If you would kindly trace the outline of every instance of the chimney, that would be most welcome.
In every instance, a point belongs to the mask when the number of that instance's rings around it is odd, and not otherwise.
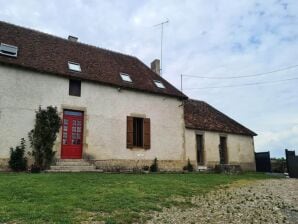
[[[68,38],[69,41],[76,42],[78,41],[78,37],[73,36],[69,35]]]
[[[151,70],[158,74],[159,76],[160,74],[160,60],[159,59],[155,59],[152,63],[151,61]]]

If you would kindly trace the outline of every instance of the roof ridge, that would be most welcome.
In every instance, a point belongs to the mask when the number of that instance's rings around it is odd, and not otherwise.
[[[190,98],[187,100],[192,101],[205,103],[209,105],[206,101],[196,99]]]
[[[138,59],[136,56],[132,55],[126,54],[116,51],[101,47],[85,43],[81,42],[72,42],[65,38],[49,33],[32,28],[31,28],[24,26],[17,25],[6,21],[0,20],[0,23],[6,24],[10,26],[13,26],[19,28],[28,30],[34,32],[54,38],[59,39],[68,43],[76,44],[86,46],[92,48],[93,48],[104,51],[116,54],[123,56],[132,57],[130,58]]]

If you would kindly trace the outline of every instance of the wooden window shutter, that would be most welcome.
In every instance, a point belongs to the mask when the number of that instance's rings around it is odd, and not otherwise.
[[[150,118],[144,118],[144,149],[150,149],[151,143],[150,145],[151,140],[150,125]]]
[[[127,148],[133,148],[133,117],[127,116]]]

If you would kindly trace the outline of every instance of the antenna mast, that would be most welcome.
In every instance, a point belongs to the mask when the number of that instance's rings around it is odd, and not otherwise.
[[[162,77],[162,59],[163,53],[162,55],[163,51],[163,28],[164,24],[169,23],[169,22],[168,18],[167,20],[158,24],[154,25],[154,27],[161,26],[161,42],[160,57],[160,63],[161,61],[160,68],[160,74]]]

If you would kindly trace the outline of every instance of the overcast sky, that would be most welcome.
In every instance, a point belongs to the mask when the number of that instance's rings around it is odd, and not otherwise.
[[[295,149],[298,153],[298,78],[298,65],[298,49],[298,1],[269,0],[263,1],[245,0],[181,1],[151,0],[147,1],[135,0],[102,1],[80,0],[25,0],[0,0],[0,20],[39,30],[63,37],[70,35],[79,36],[79,41],[136,56],[149,65],[152,60],[160,57],[160,28],[153,26],[169,18],[169,22],[164,28],[163,76],[178,88],[180,88],[180,74],[225,78],[223,77],[252,75],[292,67],[286,70],[265,75],[246,78],[232,79],[207,79],[184,77],[183,82],[183,90],[189,97],[206,101],[228,115],[259,134],[255,139],[256,151],[271,151],[271,156],[278,157],[284,156],[284,148]],[[199,89],[199,88],[238,85],[260,82],[268,82],[286,79],[293,79],[288,81],[280,81],[259,85],[250,85],[237,87]]]

